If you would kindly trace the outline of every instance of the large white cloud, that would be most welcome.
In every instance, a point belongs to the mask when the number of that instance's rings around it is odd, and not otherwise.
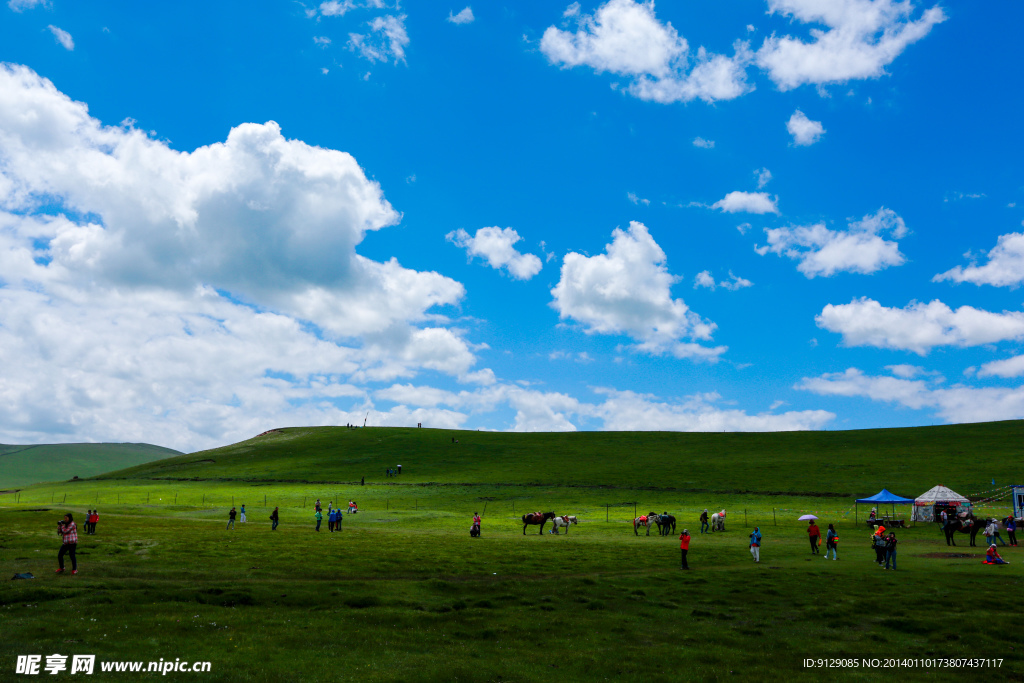
[[[987,362],[980,367],[977,372],[978,377],[1001,377],[1005,378],[1018,377],[1024,375],[1024,355],[1018,355],[1010,358]]]
[[[765,229],[768,245],[754,248],[760,254],[775,253],[799,261],[797,269],[809,278],[817,276],[831,276],[838,272],[850,272],[868,274],[893,266],[903,265],[905,259],[896,241],[883,239],[883,234],[900,240],[907,232],[904,220],[893,211],[882,207],[874,214],[865,215],[860,221],[850,222],[848,230],[840,231],[829,230],[824,223],[806,226]]]
[[[965,306],[954,310],[937,299],[927,304],[915,302],[901,309],[885,307],[875,300],[864,298],[840,305],[827,304],[815,320],[819,326],[830,331],[842,334],[846,346],[867,346],[912,351],[924,356],[935,346],[949,346],[968,347],[1024,338],[1024,312],[1008,312],[996,313]]]
[[[562,319],[573,319],[585,325],[587,333],[626,334],[639,342],[637,349],[654,353],[670,352],[680,357],[713,359],[726,350],[722,347],[711,348],[680,341],[684,338],[709,341],[716,324],[704,320],[689,309],[682,299],[672,299],[671,287],[677,280],[667,270],[665,253],[650,235],[645,225],[633,221],[627,231],[614,229],[612,243],[606,246],[606,253],[592,256],[571,252],[564,257],[560,280],[552,291],[554,307]]]
[[[851,368],[842,373],[829,373],[813,378],[805,378],[795,387],[820,395],[854,397],[864,397],[876,401],[895,403],[911,409],[932,409],[939,416],[951,423],[981,422],[1024,418],[1024,387],[993,387],[979,388],[960,385],[949,387],[943,387],[921,380],[912,380],[883,376],[870,376],[855,368]]]
[[[572,5],[565,15],[577,23],[575,32],[549,26],[543,35],[540,48],[550,61],[565,68],[587,66],[598,72],[609,72],[630,77],[629,92],[639,98],[663,103],[699,99],[709,101],[733,99],[753,89],[746,81],[745,67],[753,57],[745,43],[736,41],[734,57],[710,53],[701,47],[692,55],[686,41],[671,24],[660,22],[655,15],[653,2],[644,3],[631,0],[609,0],[591,15],[580,14],[578,4]]]
[[[516,279],[528,280],[540,272],[543,265],[539,257],[533,254],[522,254],[513,246],[522,239],[514,229],[494,227],[480,228],[472,237],[461,228],[446,235],[446,239],[465,249],[470,256],[478,256],[484,258],[490,266],[496,269],[504,269]]]
[[[222,142],[181,153],[131,127],[107,127],[28,68],[7,65],[0,68],[0,308],[0,361],[12,370],[0,378],[0,392],[9,407],[0,413],[0,432],[31,440],[63,430],[80,438],[155,441],[188,449],[264,430],[268,418],[313,424],[353,421],[338,405],[365,400],[360,389],[337,391],[355,381],[387,380],[432,370],[472,382],[493,381],[493,372],[471,370],[476,360],[471,345],[434,308],[461,300],[463,285],[441,275],[404,268],[395,259],[376,263],[354,251],[366,233],[397,223],[399,216],[350,155],[283,138],[277,124],[242,124]]]
[[[714,203],[711,208],[718,209],[726,213],[749,213],[758,214],[779,213],[777,206],[777,199],[773,198],[764,192],[731,191],[724,198]]]
[[[894,61],[906,47],[927,35],[935,25],[945,20],[945,13],[937,6],[927,9],[915,20],[916,10],[911,0],[768,0],[769,10],[805,24],[818,24],[827,29],[811,28],[809,41],[790,36],[780,37],[772,34],[757,52],[756,61],[781,90],[789,90],[804,84],[824,84],[845,82],[854,79],[877,78],[885,73],[885,67]]]
[[[970,282],[979,285],[985,284],[996,286],[1018,287],[1024,280],[1024,233],[1009,233],[998,237],[997,245],[988,254],[988,262],[983,265],[974,265],[966,267],[958,266],[934,277],[933,281],[951,280],[959,283]]]

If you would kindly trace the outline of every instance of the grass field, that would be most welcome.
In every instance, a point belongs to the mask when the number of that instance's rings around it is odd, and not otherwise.
[[[777,435],[517,435],[417,430],[290,430],[215,451],[184,456],[83,482],[38,486],[0,497],[0,573],[32,571],[38,580],[7,582],[0,594],[0,680],[11,674],[17,654],[96,654],[99,660],[210,660],[210,673],[169,673],[166,680],[249,681],[535,681],[822,680],[937,680],[951,676],[981,678],[979,670],[804,670],[806,657],[1003,657],[1004,662],[985,676],[1022,681],[1017,601],[1024,578],[1024,551],[1006,550],[1011,566],[983,567],[980,547],[948,549],[934,524],[899,532],[898,572],[885,572],[872,562],[867,525],[854,523],[851,498],[821,493],[870,495],[883,486],[913,496],[940,482],[964,492],[999,478],[1021,478],[1011,454],[1019,442],[1020,422],[950,428]],[[98,535],[80,537],[78,576],[54,576],[57,516],[99,506]],[[670,510],[693,532],[689,572],[679,571],[678,539],[632,535],[633,500],[640,512]],[[799,514],[812,510],[840,533],[840,561],[811,556]],[[517,516],[535,508],[580,515],[582,522],[566,536],[523,534]],[[324,502],[356,498],[362,511],[346,518],[340,534],[314,531],[311,506],[318,495]],[[701,536],[695,519],[702,507],[729,509],[726,533]],[[761,564],[754,564],[746,548],[749,528],[757,523],[765,536]],[[247,503],[249,522],[227,532],[224,527],[231,503]],[[994,452],[1005,467],[995,473],[962,471],[964,462],[988,462]],[[483,538],[468,538],[470,516],[486,507]],[[271,533],[267,517],[272,506],[281,506],[282,527]],[[400,462],[400,479],[372,475]],[[130,674],[96,673],[95,680],[130,680]]]
[[[28,486],[35,483],[69,479],[74,476],[85,478],[178,455],[179,451],[148,444],[116,443],[79,443],[75,444],[8,445],[0,444],[0,489]]]

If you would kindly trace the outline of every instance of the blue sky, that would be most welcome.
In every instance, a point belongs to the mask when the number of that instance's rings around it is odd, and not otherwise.
[[[1023,48],[1013,31],[1024,13],[1019,7],[882,0],[775,0],[729,3],[534,3],[466,5],[365,0],[301,3],[90,4],[10,0],[0,13],[0,357],[0,441],[146,441],[189,450],[235,441],[275,426],[360,423],[508,430],[623,429],[718,430],[840,429],[1024,418],[1024,190],[1020,125]]]

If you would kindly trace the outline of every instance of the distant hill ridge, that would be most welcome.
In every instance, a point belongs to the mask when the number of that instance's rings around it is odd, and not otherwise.
[[[76,477],[86,478],[183,454],[179,451],[146,443],[76,443],[72,444],[46,444],[22,445],[0,444],[0,489],[16,488],[42,482],[66,480]]]
[[[257,483],[288,482],[359,482],[364,476],[367,484],[487,484],[581,486],[814,495],[872,495],[884,487],[904,496],[916,496],[940,482],[968,496],[991,488],[992,478],[999,484],[1024,483],[1024,458],[1019,457],[1024,438],[1024,420],[972,424],[847,431],[749,433],[616,432],[521,433],[378,427],[350,429],[342,427],[304,427],[273,429],[240,443],[149,463],[99,476],[120,479],[241,481]],[[386,478],[385,469],[403,465],[401,477]]]

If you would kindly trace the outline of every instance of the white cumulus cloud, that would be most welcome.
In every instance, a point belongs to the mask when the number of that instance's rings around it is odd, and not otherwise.
[[[793,138],[793,144],[800,146],[808,146],[817,142],[826,131],[821,122],[811,120],[801,111],[797,109],[787,122],[786,126],[787,130]]]
[[[554,299],[551,305],[558,311],[561,319],[573,319],[585,325],[587,333],[626,334],[638,342],[637,350],[658,353],[668,352],[680,357],[713,360],[727,349],[721,346],[712,348],[681,340],[685,338],[709,341],[716,326],[692,312],[682,300],[672,298],[671,287],[677,280],[667,270],[665,253],[653,239],[644,225],[634,220],[627,231],[614,229],[612,243],[606,246],[606,253],[592,256],[571,252],[564,257],[560,280],[552,292]]]
[[[868,274],[893,266],[900,266],[906,261],[896,241],[884,239],[883,234],[899,240],[908,232],[904,222],[894,211],[882,207],[873,215],[869,214],[859,221],[851,222],[846,231],[830,230],[822,223],[806,226],[765,229],[768,244],[755,249],[760,254],[774,253],[798,261],[797,269],[809,278],[820,276],[828,277],[838,272],[850,272]]]
[[[729,279],[716,282],[710,271],[706,270],[697,274],[694,283],[694,288],[708,288],[713,290],[719,287],[727,290],[734,291],[744,288],[750,287],[754,284],[749,280],[738,276],[729,271]]]
[[[932,281],[952,280],[959,283],[968,282],[978,285],[986,284],[994,286],[1018,287],[1024,280],[1024,233],[1009,233],[998,237],[997,244],[988,254],[988,262],[983,265],[959,266],[935,276]]]
[[[706,149],[710,149],[715,147],[715,141],[706,139],[698,136],[694,138],[692,142],[693,146]]]
[[[405,269],[394,259],[376,262],[355,252],[366,233],[393,225],[401,218],[351,155],[285,138],[276,123],[240,124],[224,140],[184,153],[129,126],[109,127],[89,116],[86,104],[73,101],[25,66],[0,66],[0,274],[0,362],[9,369],[0,380],[0,435],[33,441],[65,433],[69,440],[153,441],[183,448],[205,447],[264,431],[269,423],[335,424],[353,420],[367,396],[352,383],[440,372],[465,381],[485,380],[470,344],[434,308],[459,302],[465,291],[460,283],[438,274]]]
[[[736,41],[733,57],[710,53],[702,47],[692,54],[687,42],[670,23],[662,23],[655,15],[653,2],[644,3],[631,0],[609,0],[591,15],[581,13],[578,2],[570,6],[563,15],[577,24],[574,32],[550,26],[543,35],[540,48],[552,63],[567,68],[586,65],[598,73],[607,72],[630,77],[629,92],[637,98],[665,103],[700,99],[710,102],[735,98],[753,89],[746,81],[745,69],[753,56],[745,42]]]
[[[843,305],[827,304],[815,319],[820,327],[842,335],[846,346],[868,346],[911,351],[923,356],[936,346],[968,347],[1024,338],[1024,312],[1008,312],[996,313],[965,306],[954,310],[937,299],[927,304],[914,302],[903,308],[889,308],[872,299],[862,298]]]
[[[770,197],[766,192],[756,192],[734,191],[728,193],[724,198],[714,203],[711,208],[715,208],[727,213],[749,213],[758,214],[779,213],[777,206],[777,199]]]
[[[543,265],[539,257],[533,254],[523,254],[515,249],[513,245],[522,240],[517,231],[511,228],[503,229],[495,226],[480,228],[472,237],[461,228],[446,235],[446,239],[465,249],[470,256],[478,256],[484,258],[490,266],[496,269],[504,269],[516,279],[528,280],[541,271]]]
[[[978,377],[1000,377],[1007,378],[1018,377],[1024,375],[1024,355],[1019,355],[1010,358],[993,361],[984,364],[979,368],[977,373]]]
[[[475,20],[471,7],[468,6],[456,14],[454,14],[450,11],[447,21],[459,25],[471,23]]]
[[[789,17],[798,22],[826,27],[810,29],[810,41],[790,36],[780,37],[773,35],[766,39],[756,55],[757,66],[765,70],[780,90],[790,90],[804,84],[819,85],[844,82],[854,79],[877,78],[885,73],[885,67],[891,63],[911,44],[925,37],[935,25],[945,20],[946,16],[941,8],[934,6],[918,14],[912,0],[768,0],[769,11]]]
[[[804,378],[796,387],[819,395],[869,398],[875,401],[894,403],[912,409],[931,409],[940,417],[950,423],[971,423],[1024,418],[1024,387],[1005,388],[1001,387],[979,388],[960,385],[949,387],[941,387],[922,380],[912,380],[893,377],[867,375],[857,368],[850,368],[842,373],[829,373],[813,378]]]

